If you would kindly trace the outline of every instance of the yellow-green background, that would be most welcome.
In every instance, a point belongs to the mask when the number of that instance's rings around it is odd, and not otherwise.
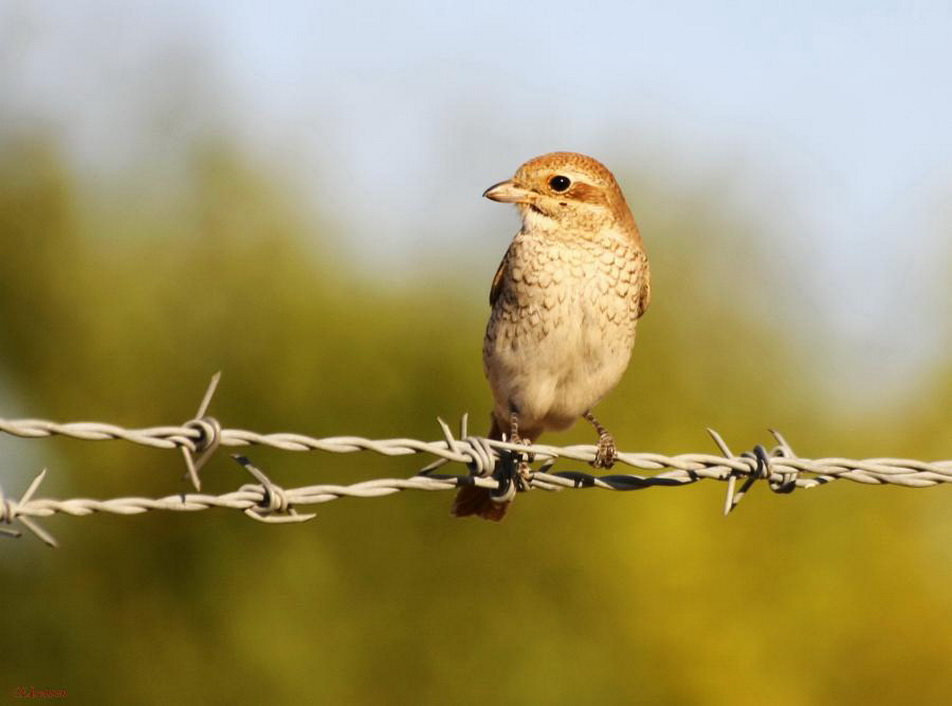
[[[6,648],[0,672],[3,687],[64,688],[79,703],[167,702],[470,703],[940,703],[952,688],[948,490],[914,490],[843,483],[781,497],[758,485],[730,519],[720,514],[724,485],[710,482],[634,493],[571,492],[522,496],[503,525],[449,519],[450,494],[414,493],[322,505],[308,525],[263,526],[235,512],[51,518],[42,522],[63,544],[54,552],[29,537],[0,545]],[[134,224],[102,219],[50,142],[6,144],[0,169],[0,329],[7,415],[105,421],[133,427],[177,423],[191,417],[212,371],[225,375],[211,411],[229,427],[314,434],[438,439],[437,414],[453,420],[468,410],[480,426],[489,403],[479,359],[487,283],[496,262],[481,255],[464,270],[423,271],[407,286],[379,288],[338,252],[339,234],[305,223],[273,180],[253,171],[234,150],[196,148],[184,199],[158,216],[137,216]],[[947,370],[933,370],[932,392],[907,408],[844,411],[817,383],[818,358],[748,304],[764,284],[751,275],[759,255],[752,240],[737,245],[749,223],[715,212],[702,194],[679,217],[661,214],[666,195],[633,172],[623,173],[651,247],[657,291],[628,376],[600,410],[624,449],[671,453],[713,450],[703,427],[714,426],[739,450],[767,440],[766,426],[781,428],[802,456],[947,455]],[[15,497],[42,462],[50,468],[42,497],[160,496],[184,490],[180,455],[118,443],[4,439],[3,488]],[[410,475],[421,461],[365,455],[290,454],[254,448],[251,458],[285,486]],[[202,473],[208,490],[226,492],[249,480],[222,453]],[[591,441],[587,428],[548,441]],[[707,223],[703,243],[690,236],[697,221]]]
[[[771,441],[766,428],[779,428],[801,456],[952,458],[948,285],[949,184],[946,61],[925,61],[950,16],[886,6],[741,4],[680,12],[672,3],[477,3],[404,13],[399,2],[380,9],[315,3],[314,24],[270,21],[282,6],[203,3],[0,4],[0,417],[111,422],[127,427],[179,424],[191,418],[214,371],[224,375],[210,412],[229,428],[326,436],[441,438],[437,417],[484,431],[490,399],[479,360],[489,283],[517,221],[512,209],[480,200],[478,193],[538,152],[569,147],[592,152],[615,170],[645,236],[654,272],[654,302],[642,323],[631,369],[598,411],[624,451],[716,452],[704,428],[716,428],[737,452]],[[310,523],[268,527],[230,510],[41,519],[62,545],[54,552],[31,536],[0,541],[1,695],[12,698],[17,688],[67,690],[71,703],[568,704],[944,704],[952,701],[952,499],[948,487],[916,490],[841,482],[780,497],[758,483],[731,517],[723,518],[724,483],[629,492],[577,491],[522,494],[502,525],[450,519],[451,493],[415,493],[323,503]],[[0,437],[0,486],[15,499],[46,466],[39,497],[161,497],[188,490],[181,454],[122,443]],[[284,487],[410,476],[430,459],[252,450],[250,459]],[[252,480],[222,450],[202,472],[206,491],[224,494]],[[545,443],[591,443],[585,424]],[[152,27],[173,37],[165,44],[144,41]],[[274,91],[245,93],[250,75]],[[303,67],[287,84],[275,65]],[[258,53],[233,39],[243,29]],[[193,4],[206,23],[189,25]]]

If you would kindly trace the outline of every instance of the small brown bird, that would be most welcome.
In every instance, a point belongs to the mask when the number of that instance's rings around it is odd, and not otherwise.
[[[522,218],[522,228],[514,238],[495,275],[490,292],[491,313],[483,344],[483,364],[495,401],[489,438],[532,443],[546,430],[566,430],[583,416],[600,434],[594,467],[609,468],[614,464],[615,446],[612,436],[592,415],[592,408],[618,383],[630,360],[638,320],[651,300],[649,265],[634,218],[611,172],[595,159],[576,153],[555,151],[523,163],[513,178],[490,187],[483,195],[491,200],[516,204]],[[452,509],[454,517],[473,515],[496,521],[503,519],[510,503],[493,497],[489,489],[468,485],[459,490]]]

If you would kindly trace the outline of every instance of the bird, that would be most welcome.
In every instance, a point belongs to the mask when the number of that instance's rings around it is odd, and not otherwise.
[[[491,311],[483,342],[483,366],[494,400],[488,439],[533,444],[543,432],[566,430],[582,418],[594,426],[598,439],[594,468],[611,468],[617,455],[614,438],[591,412],[597,403],[616,386],[630,362],[638,321],[650,304],[651,292],[649,263],[638,227],[623,194],[610,170],[592,157],[572,152],[551,152],[522,163],[511,179],[495,184],[483,193],[484,198],[517,206],[522,222],[493,278],[489,299]],[[498,497],[488,488],[465,484],[458,492],[450,514],[457,517],[474,516],[498,522],[508,513],[512,495]]]

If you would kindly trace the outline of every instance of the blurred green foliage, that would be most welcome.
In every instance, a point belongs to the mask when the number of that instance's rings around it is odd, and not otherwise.
[[[522,496],[503,525],[449,519],[450,494],[407,493],[378,500],[343,500],[321,507],[311,524],[271,527],[225,512],[45,520],[64,547],[52,553],[30,538],[1,545],[7,655],[0,667],[0,686],[66,689],[78,703],[545,703],[795,704],[818,703],[942,703],[952,691],[952,616],[949,494],[840,484],[781,498],[758,486],[729,520],[720,515],[724,486],[703,482],[693,487],[637,493],[571,492]],[[481,272],[487,288],[496,261],[419,272],[414,284],[398,286],[361,275],[333,232],[315,226],[288,202],[278,178],[261,174],[227,146],[196,148],[183,183],[159,214],[80,182],[50,141],[25,139],[0,148],[0,374],[5,382],[0,415],[106,421],[131,426],[178,423],[191,417],[212,372],[225,374],[211,412],[227,426],[315,435],[438,438],[437,414],[453,420],[466,411],[480,431],[490,404],[479,361],[486,288],[455,273]],[[656,294],[625,381],[599,409],[623,448],[674,453],[713,450],[703,428],[716,427],[738,451],[766,441],[765,427],[780,427],[802,455],[947,457],[947,371],[935,370],[936,394],[910,409],[846,423],[812,372],[822,363],[776,310],[762,310],[773,282],[751,220],[716,207],[718,193],[671,196],[633,175],[625,181],[652,256]],[[158,496],[186,489],[179,454],[115,444],[3,440],[11,459],[27,447],[51,466],[42,494],[57,497]],[[291,454],[251,448],[249,455],[279,483],[288,486],[412,474],[421,459]],[[222,493],[250,480],[223,453],[202,473],[209,491]],[[15,496],[34,470],[3,463],[3,487]],[[547,441],[592,441],[583,426]]]

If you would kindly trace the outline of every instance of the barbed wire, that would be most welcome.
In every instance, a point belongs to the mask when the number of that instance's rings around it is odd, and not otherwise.
[[[315,505],[346,497],[359,498],[380,497],[407,490],[448,490],[468,485],[490,488],[498,499],[509,499],[517,490],[587,488],[621,491],[682,486],[706,479],[728,482],[724,513],[732,512],[756,480],[764,480],[775,493],[789,493],[843,479],[869,485],[897,485],[916,489],[952,482],[952,460],[928,462],[895,458],[846,459],[837,457],[813,459],[799,458],[780,433],[770,430],[777,443],[772,450],[758,444],[752,451],[735,455],[717,432],[708,429],[721,455],[700,453],[675,454],[619,452],[615,462],[645,473],[595,475],[582,471],[551,470],[558,460],[592,463],[598,448],[592,445],[557,446],[516,444],[469,435],[464,414],[457,436],[443,420],[438,420],[443,439],[431,441],[402,438],[374,440],[356,436],[316,438],[294,433],[263,433],[225,428],[206,413],[219,379],[216,374],[199,408],[197,417],[179,426],[160,426],[134,429],[98,422],[60,423],[35,419],[10,420],[0,418],[0,433],[28,439],[62,436],[87,441],[122,441],[153,448],[180,449],[196,493],[179,493],[160,498],[125,497],[105,500],[83,499],[62,500],[33,498],[47,473],[41,471],[18,500],[0,491],[0,536],[20,537],[22,532],[8,527],[17,521],[48,545],[56,547],[56,541],[33,519],[58,514],[84,516],[96,513],[131,515],[152,511],[194,511],[217,508],[239,509],[258,521],[274,523],[301,522],[315,518],[315,513],[301,514],[295,508]],[[287,489],[275,484],[245,456],[232,457],[258,481],[222,495],[201,494],[200,469],[218,448],[263,446],[287,451],[343,453],[370,452],[387,456],[428,455],[436,459],[411,478],[383,478],[342,485],[323,484]],[[449,463],[465,464],[468,473],[456,475],[435,474],[435,470]],[[534,472],[529,463],[540,463]]]

